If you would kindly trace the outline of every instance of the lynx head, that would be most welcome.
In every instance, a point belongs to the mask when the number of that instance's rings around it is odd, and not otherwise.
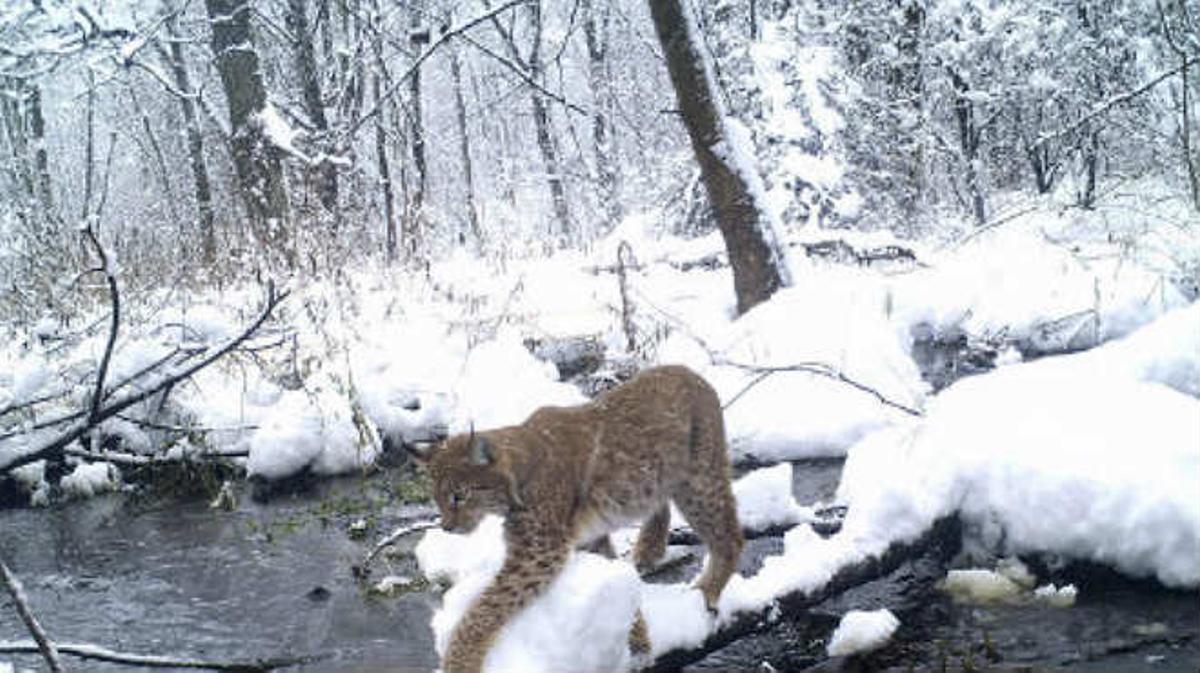
[[[426,463],[432,483],[433,496],[440,510],[442,528],[450,532],[463,533],[473,531],[485,514],[507,515],[512,508],[522,506],[515,477],[500,444],[486,434],[472,432],[453,436],[436,448],[424,453],[414,453],[419,460]]]

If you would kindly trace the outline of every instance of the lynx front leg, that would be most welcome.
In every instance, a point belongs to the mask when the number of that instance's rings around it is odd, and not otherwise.
[[[480,673],[487,655],[503,626],[543,591],[561,571],[569,555],[570,545],[565,542],[553,545],[542,544],[535,547],[523,547],[510,540],[508,556],[501,570],[468,611],[453,633],[442,663],[444,673]]]

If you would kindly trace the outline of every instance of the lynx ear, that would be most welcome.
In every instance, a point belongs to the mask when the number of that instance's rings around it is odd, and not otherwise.
[[[479,466],[488,466],[495,462],[495,451],[490,441],[485,437],[475,435],[469,441],[469,454],[472,464]]]

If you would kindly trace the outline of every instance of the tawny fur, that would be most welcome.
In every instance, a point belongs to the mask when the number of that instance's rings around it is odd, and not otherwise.
[[[462,533],[473,529],[487,512],[505,516],[506,559],[497,576],[473,604],[453,633],[442,663],[446,673],[478,673],[500,629],[553,581],[577,545],[611,550],[607,535],[618,528],[644,521],[633,558],[641,571],[650,570],[665,550],[669,524],[669,502],[673,502],[708,548],[709,560],[697,584],[710,610],[715,610],[720,594],[737,565],[743,543],[732,492],[721,408],[716,393],[701,377],[681,366],[652,368],[590,403],[576,407],[542,408],[520,425],[450,438],[428,457],[428,468],[445,529]],[[644,653],[650,648],[640,613],[630,633],[630,649]]]

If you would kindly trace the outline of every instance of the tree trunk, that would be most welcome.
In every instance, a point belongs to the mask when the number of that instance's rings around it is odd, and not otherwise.
[[[26,117],[28,130],[34,153],[34,169],[37,197],[47,213],[52,212],[54,203],[52,185],[48,162],[48,155],[45,143],[45,124],[42,109],[40,88],[36,85],[25,82]]]
[[[531,89],[531,105],[538,146],[544,165],[553,207],[559,230],[560,243],[565,243],[573,238],[574,234],[557,147],[553,135],[549,113],[543,93],[535,89]],[[530,18],[532,26],[531,49],[527,64],[529,75],[535,81],[541,83],[543,70],[541,62],[542,20],[540,0],[529,5]]]
[[[289,246],[288,204],[280,152],[270,144],[264,134],[262,122],[258,117],[266,107],[266,92],[251,34],[249,0],[204,0],[211,26],[211,45],[224,90],[229,113],[231,134],[231,150],[240,189],[252,230],[259,242],[268,252],[281,255],[289,267],[295,267],[295,252]]]
[[[325,113],[320,83],[320,74],[316,64],[313,35],[307,20],[307,0],[288,0],[287,25],[293,37],[296,74],[300,82],[304,108],[309,120],[327,145],[329,126]],[[335,211],[338,204],[338,179],[336,167],[332,162],[322,162],[318,168],[318,197],[323,207],[328,211]]]
[[[482,243],[482,230],[475,195],[475,191],[466,105],[464,96],[459,52],[452,47],[449,55],[457,123],[460,141],[460,158],[465,186],[467,211],[470,230],[477,244]]]
[[[385,228],[385,248],[387,261],[390,265],[396,261],[398,254],[398,247],[395,208],[395,196],[387,150],[387,140],[385,126],[389,112],[386,101],[382,99],[383,81],[387,76],[386,64],[383,59],[382,33],[376,25],[372,39],[372,46],[376,70],[373,76],[372,86],[375,103],[380,108],[374,119],[375,144],[377,167],[384,204]],[[378,17],[378,6],[373,14]]]
[[[187,148],[198,214],[198,227],[201,240],[202,261],[205,266],[211,266],[215,260],[216,250],[215,220],[210,180],[204,154],[204,141],[193,95],[193,90],[184,56],[176,15],[172,13],[168,18],[165,26],[169,37],[169,64],[176,89],[182,94],[179,99],[184,121]]]
[[[786,282],[788,273],[765,206],[759,199],[762,185],[754,166],[745,164],[729,136],[729,128],[699,36],[685,0],[649,0],[654,25],[663,50],[682,118],[701,169],[702,178],[725,242],[733,272],[738,311],[744,313],[768,298]]]
[[[420,242],[423,235],[424,207],[427,183],[427,164],[425,134],[423,114],[421,72],[419,66],[409,78],[411,116],[409,126],[409,134],[414,172],[414,181],[409,192],[409,201],[407,207],[405,233],[407,253],[410,257],[415,256],[420,246]],[[422,18],[424,11],[424,1],[418,0],[410,5],[409,41],[414,59],[428,45],[430,38],[428,31],[422,28]]]
[[[618,223],[622,215],[622,208],[619,196],[619,175],[615,166],[613,128],[609,116],[611,110],[612,92],[611,79],[607,63],[607,56],[611,10],[607,4],[599,11],[594,5],[594,0],[583,0],[582,8],[589,63],[588,76],[593,95],[592,131],[595,148],[595,157],[600,200],[605,210],[605,221],[601,231],[608,231]]]
[[[949,73],[956,95],[953,104],[958,127],[966,186],[971,203],[971,209],[977,226],[982,225],[986,222],[986,206],[979,172],[978,151],[980,146],[981,134],[976,121],[974,104],[970,98],[970,84],[956,71],[950,68]]]

